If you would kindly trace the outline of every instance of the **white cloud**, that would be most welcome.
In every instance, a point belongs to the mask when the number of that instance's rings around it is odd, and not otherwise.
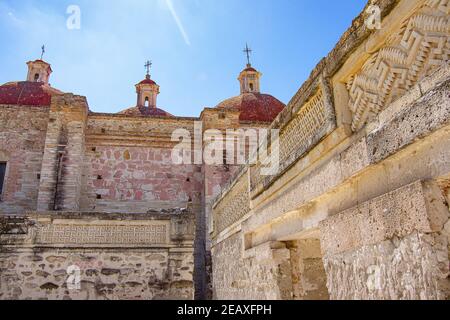
[[[8,11],[7,14],[7,15],[12,23],[16,26],[23,27],[25,23],[22,19],[18,18],[12,11]]]

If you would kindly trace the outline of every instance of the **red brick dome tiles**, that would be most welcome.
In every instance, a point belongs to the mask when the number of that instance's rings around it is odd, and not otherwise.
[[[270,122],[272,122],[285,107],[283,103],[271,95],[256,93],[246,93],[239,96],[228,99],[220,103],[216,108],[233,109],[238,109],[241,111],[240,118],[241,121]]]
[[[147,84],[152,85],[156,85],[156,82],[148,78],[149,79],[145,79],[138,84],[138,85]]]
[[[39,106],[49,106],[51,103],[51,97],[54,95],[60,95],[64,93],[49,86],[42,82],[32,82],[24,81],[22,82],[10,82],[0,86],[0,104],[18,105]]]

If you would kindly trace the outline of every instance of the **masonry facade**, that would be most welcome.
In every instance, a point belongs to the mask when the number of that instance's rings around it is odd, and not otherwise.
[[[450,65],[449,0],[380,0],[370,3],[381,8],[382,28],[374,31],[365,25],[366,11],[360,15],[328,56],[322,60],[287,106],[271,96],[260,92],[261,73],[248,64],[239,76],[241,95],[223,101],[214,108],[206,108],[198,118],[175,117],[157,106],[160,87],[148,74],[136,87],[137,105],[116,114],[101,114],[91,111],[86,98],[52,88],[48,83],[52,70],[47,62],[40,60],[29,62],[27,81],[8,83],[0,87],[0,163],[1,193],[0,210],[0,299],[348,299],[449,299],[450,177]],[[193,163],[173,164],[173,150],[179,143],[171,134],[180,129],[189,135],[202,134],[211,129],[223,134],[230,129],[279,129],[278,146],[269,144],[269,151],[279,152],[280,167],[269,175],[264,174],[265,158],[256,163],[236,164],[235,154],[224,163]],[[207,151],[213,141],[191,141],[193,153]],[[249,141],[245,146],[249,150],[255,146]]]
[[[210,219],[212,201],[236,169],[234,162],[205,165],[193,161],[175,165],[172,159],[174,147],[180,143],[172,134],[180,129],[193,137],[211,128],[224,133],[227,129],[266,128],[285,106],[274,97],[259,92],[260,73],[249,65],[240,73],[241,95],[224,101],[215,108],[206,108],[200,117],[185,118],[174,116],[156,106],[160,88],[147,71],[145,79],[136,85],[137,105],[116,114],[101,114],[91,111],[86,98],[52,88],[48,83],[52,70],[48,62],[37,60],[28,62],[27,81],[7,83],[0,87],[0,155],[2,191],[0,205],[1,219],[0,242],[0,299],[189,299],[210,297],[210,240],[207,236],[207,223]],[[193,154],[205,148],[201,139],[199,144],[192,143]],[[70,287],[76,281],[76,290]]]
[[[215,202],[213,209],[212,250],[213,264],[213,293],[217,299],[449,299],[449,264],[450,102],[449,98],[450,68],[449,64],[450,44],[449,14],[450,4],[447,0],[402,0],[398,1],[380,0],[367,4],[380,6],[382,20],[380,30],[370,30],[365,23],[368,13],[362,12],[329,55],[323,59],[285,109],[271,125],[280,130],[279,146],[281,162],[278,172],[271,176],[260,175],[261,164],[243,166]]]

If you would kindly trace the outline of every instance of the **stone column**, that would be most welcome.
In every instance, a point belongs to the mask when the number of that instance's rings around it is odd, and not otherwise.
[[[328,300],[329,296],[326,284],[327,280],[323,264],[321,251],[320,240],[311,238],[313,239],[307,239],[295,241],[289,244],[292,273],[293,293],[294,300]]]
[[[50,110],[48,127],[41,173],[41,179],[38,198],[38,211],[51,211],[55,210],[74,211],[79,210],[79,205],[81,190],[82,163],[84,154],[85,130],[87,120],[88,108],[86,98],[69,94],[53,97]]]

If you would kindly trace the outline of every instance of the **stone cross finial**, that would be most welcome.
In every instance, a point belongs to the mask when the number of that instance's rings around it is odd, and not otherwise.
[[[43,60],[43,57],[45,53],[45,46],[44,44],[41,48],[41,60]]]
[[[253,51],[249,48],[247,43],[246,42],[246,46],[244,50],[242,51],[245,53],[246,53],[248,65],[249,66],[251,65],[250,60],[250,55],[252,52]]]
[[[147,74],[145,75],[149,76],[150,74],[150,69],[152,65],[152,62],[151,61],[147,61],[145,65],[143,66],[145,66],[147,70]]]

